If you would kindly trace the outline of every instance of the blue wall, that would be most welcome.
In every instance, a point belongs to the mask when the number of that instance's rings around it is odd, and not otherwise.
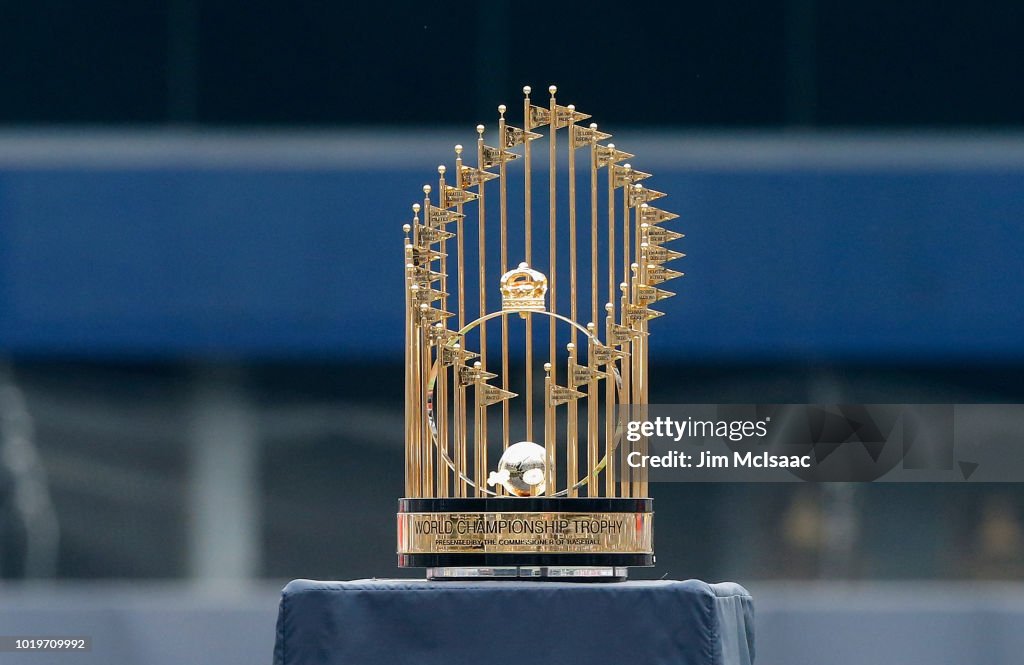
[[[0,164],[0,352],[74,356],[399,357],[402,331],[401,228],[422,183],[434,178],[431,166],[448,153],[431,158],[388,161],[360,169],[343,159],[305,165],[236,161],[225,163],[19,163],[14,159]],[[682,153],[651,167],[651,187],[671,193],[662,206],[683,215],[666,226],[688,234],[678,245],[689,257],[671,266],[689,275],[670,284],[680,295],[665,302],[652,353],[682,360],[840,360],[1003,361],[1024,359],[1024,165],[956,164],[860,167],[808,163],[752,166],[694,162]]]

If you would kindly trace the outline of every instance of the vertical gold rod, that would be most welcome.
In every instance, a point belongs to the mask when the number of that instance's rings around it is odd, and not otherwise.
[[[555,95],[558,89],[553,84],[549,88],[550,98],[549,102],[550,122],[549,145],[549,280],[550,312],[553,314],[557,313],[557,178],[557,132],[558,126],[557,107]],[[557,385],[556,343],[557,329],[554,318],[548,320],[549,336],[549,353],[550,377],[552,385]],[[552,483],[547,490],[549,495],[558,492],[554,450],[557,446],[554,441],[557,436],[557,427],[553,413],[550,425],[552,436],[551,453],[548,462]]]
[[[641,251],[638,213],[637,209],[627,207],[626,212],[627,218],[634,218],[636,222],[632,227],[634,250],[634,262],[629,264],[630,276],[630,300],[635,305],[639,305],[640,301],[638,297],[639,287],[639,259]],[[643,405],[643,360],[642,349],[646,340],[644,334],[638,334],[634,342],[633,367],[632,375],[633,383],[632,394],[634,403]],[[633,497],[642,497],[643,479],[643,469],[637,469],[634,475],[633,490]],[[641,453],[645,453],[646,443],[646,438],[642,437],[638,443]],[[645,321],[641,320],[635,327],[642,333],[645,326]],[[632,185],[627,182],[625,189],[627,196],[627,204]]]
[[[457,203],[455,212],[458,213],[456,234],[457,246],[457,252],[458,292],[457,297],[458,313],[458,329],[461,330],[464,326],[466,321],[465,314],[465,281],[464,258],[464,218],[462,217],[463,203]],[[462,189],[462,169],[463,161],[461,155],[463,149],[461,145],[456,145],[456,187]],[[443,206],[443,188],[440,197]]]
[[[597,366],[594,357],[594,342],[598,320],[598,283],[599,279],[598,236],[598,174],[596,150],[596,123],[591,123],[590,155],[591,251],[591,315],[588,327],[591,333],[588,350],[588,365],[593,371]],[[596,466],[599,461],[599,435],[598,418],[599,382],[591,381],[588,390],[587,404],[588,412],[588,431],[587,435],[588,455],[588,472],[590,476],[588,483],[588,496],[601,496],[597,481]]]
[[[597,411],[598,389],[598,380],[594,378],[588,383],[587,396],[587,446],[588,496],[593,497],[600,496],[600,489],[598,485],[597,466],[599,461],[598,438],[598,416]],[[590,322],[587,326],[591,336],[588,340],[588,367],[591,371],[591,377],[596,376],[594,373],[597,368],[594,355],[594,347],[596,328],[594,323]]]
[[[479,307],[478,316],[482,317],[487,313],[486,304],[487,285],[486,278],[486,247],[485,224],[486,213],[485,194],[486,183],[481,179],[478,185],[478,198],[477,202],[478,216],[478,251],[479,273],[478,279]],[[487,466],[487,407],[478,396],[479,410],[474,417],[481,419],[478,428],[480,435],[478,454],[480,458],[477,467],[478,471],[475,480],[478,491],[478,495],[482,496]],[[481,368],[487,369],[487,321],[479,325],[480,355]],[[484,141],[483,137],[484,125],[477,125],[477,168],[482,172],[484,163],[483,153]],[[474,395],[479,392],[475,388]]]
[[[608,295],[606,306],[608,321],[606,334],[609,345],[611,344],[612,326],[615,321],[616,285],[616,260],[615,243],[616,231],[614,165],[613,158],[615,147],[611,142],[607,147],[609,155],[606,165],[607,185],[608,231],[608,279],[607,283]],[[605,454],[608,467],[606,473],[606,484],[607,496],[615,498],[617,489],[614,474],[614,430],[613,411],[616,400],[614,383],[609,380],[606,384],[606,433]]]
[[[459,414],[458,419],[461,424],[461,435],[460,439],[456,444],[456,449],[460,451],[460,460],[457,466],[459,478],[460,496],[466,498],[469,494],[467,483],[468,473],[468,429],[467,406],[468,400],[466,387],[460,385],[459,390]],[[463,336],[463,342],[466,340]]]
[[[607,171],[608,241],[608,299],[607,303],[612,309],[611,315],[613,322],[615,318],[614,313],[615,304],[618,299],[616,293],[616,279],[615,275],[616,261],[615,249],[616,221],[615,187],[613,170],[614,166],[610,156],[606,167]],[[609,152],[614,152],[614,144],[608,144]]]
[[[533,325],[532,314],[526,313],[525,318],[525,391],[526,417],[525,422],[526,440],[533,441],[533,417],[534,413],[533,392]],[[532,266],[532,255],[531,251],[532,243],[531,150],[530,140],[525,140],[524,145],[524,234],[525,238],[524,261]],[[524,86],[524,129],[529,130],[533,128],[530,107],[530,86]]]
[[[434,406],[435,417],[437,421],[437,463],[438,497],[445,498],[450,497],[449,486],[449,473],[447,460],[449,448],[448,443],[448,408],[447,397],[448,369],[440,360],[442,344],[446,341],[440,336],[437,348],[438,372],[435,382],[435,389],[437,396]]]
[[[628,286],[630,282],[631,248],[630,218],[629,197],[629,180],[628,173],[631,169],[630,164],[626,164],[622,167],[627,171],[623,188],[623,276],[622,283]],[[613,172],[615,167],[610,167]]]
[[[460,357],[453,366],[453,374],[456,382],[455,409],[454,417],[457,424],[457,431],[454,443],[454,447],[458,458],[455,465],[456,495],[462,497],[466,495],[465,475],[467,462],[466,457],[466,442],[468,437],[466,412],[465,408],[466,398],[465,388],[460,385],[458,373],[462,363]],[[456,232],[457,308],[457,327],[460,331],[465,326],[465,260],[463,203],[457,203],[455,209],[457,215]],[[462,188],[463,145],[459,144],[455,146],[456,160],[456,187]],[[465,349],[465,336],[460,338],[460,348]]]
[[[552,389],[553,383],[551,373],[552,367],[550,363],[544,363],[545,376],[544,383],[544,436],[545,458],[545,493],[550,496],[556,493],[555,484],[555,457],[556,453],[555,430],[555,410],[552,399]]]
[[[466,486],[463,478],[465,474],[465,459],[466,447],[465,388],[461,386],[459,371],[461,365],[460,354],[463,348],[464,337],[460,336],[458,342],[454,346],[455,363],[452,367],[453,381],[453,449],[454,483],[454,493],[456,497],[466,497]]]
[[[575,131],[574,105],[569,105],[570,116],[568,122],[568,174],[569,234],[570,256],[569,260],[570,276],[570,288],[569,295],[571,320],[578,321],[577,263],[576,192],[575,151],[573,135]],[[578,400],[571,400],[567,406],[567,421],[571,426],[571,430],[567,430],[567,488],[569,488],[569,496],[575,497],[577,491],[574,487],[578,480]],[[573,349],[573,359],[568,367],[576,362],[577,329],[573,326],[570,330],[570,343]],[[574,388],[571,371],[567,371],[567,382],[570,387]]]
[[[449,497],[449,473],[448,466],[445,460],[449,450],[447,387],[448,371],[446,366],[438,361],[438,374],[435,385],[437,397],[434,407],[434,414],[438,423],[437,438],[437,449],[438,461],[437,465],[438,493],[440,497]],[[447,240],[442,239],[440,245],[440,284],[439,288],[442,293],[447,293]],[[441,347],[448,340],[443,337],[439,337],[436,356],[440,361]],[[442,295],[440,303],[440,309],[446,311],[448,296]],[[445,231],[445,221],[440,221],[434,228]],[[447,322],[440,322],[436,327],[447,328]],[[424,222],[431,222],[428,215]]]
[[[478,498],[483,496],[483,487],[482,480],[483,474],[485,441],[483,430],[483,425],[486,407],[483,405],[478,383],[474,383],[473,388],[474,412],[474,478],[475,494]],[[482,363],[476,362],[475,366],[479,367]]]
[[[421,384],[421,422],[423,454],[423,496],[429,498],[434,497],[433,464],[431,440],[432,436],[427,415],[428,411],[427,406],[429,391],[430,346],[428,337],[429,331],[428,324],[420,324],[421,356],[420,362]]]
[[[621,364],[622,394],[620,401],[620,405],[631,405],[630,389],[631,385],[630,369],[631,355],[629,359],[624,359]],[[632,497],[631,484],[631,471],[629,465],[623,464],[621,468],[621,497]],[[623,327],[627,325],[626,316],[627,302],[628,304],[627,292],[628,288],[624,282],[621,286],[622,293],[620,305],[621,318]],[[625,454],[624,437],[620,442],[620,452]],[[636,350],[631,347],[631,352]],[[633,342],[637,341],[634,336]]]
[[[631,356],[631,399],[633,404],[642,404],[642,346],[644,342],[644,335],[636,334],[632,344],[634,352]],[[640,249],[639,236],[639,224],[630,224],[636,210],[629,207],[629,201],[632,185],[628,177],[624,189],[624,218],[626,222],[624,229],[626,236],[632,238],[634,250],[634,260],[639,254]],[[626,282],[629,286],[627,292],[629,302],[634,305],[638,305],[637,289],[638,277],[637,273],[638,263],[627,259],[625,268],[627,277]],[[631,485],[633,497],[641,497],[640,491],[642,483],[642,469],[634,469]],[[644,453],[646,438],[641,438],[637,445],[640,452]],[[634,326],[638,333],[643,330],[643,323],[639,322]]]
[[[500,114],[498,134],[499,140],[499,196],[500,218],[500,274],[505,274],[508,270],[507,229],[507,200],[506,179],[507,173],[505,155],[505,105],[500,105],[498,109]],[[508,318],[503,316],[501,320],[501,351],[502,355],[501,372],[502,389],[508,391],[509,383]],[[510,443],[510,400],[506,399],[501,401],[502,407],[502,441],[503,449],[508,447]],[[499,484],[496,488],[499,493],[503,493],[503,487]]]
[[[414,399],[412,395],[413,380],[411,374],[411,350],[412,338],[414,333],[412,325],[413,317],[411,309],[410,292],[413,276],[413,261],[411,240],[409,234],[411,226],[406,224],[404,228],[405,234],[404,250],[405,264],[405,384],[405,435],[404,439],[405,455],[405,497],[412,497],[412,464],[413,420]]]
[[[645,316],[641,323],[640,347],[640,360],[638,364],[640,401],[644,405],[648,405],[648,370],[647,357],[649,321]],[[638,261],[636,279],[638,284],[647,284],[647,256],[648,246],[642,236],[639,201],[634,209],[637,255]],[[647,473],[645,469],[641,469],[638,485],[638,497],[648,497]],[[646,436],[643,440],[643,454],[647,454],[648,441]]]
[[[577,497],[576,485],[578,478],[578,422],[576,418],[576,400],[572,399],[567,403],[568,419],[567,417],[566,451],[567,497]],[[571,381],[572,375],[572,367],[576,363],[577,355],[575,343],[568,343],[567,348],[567,375],[570,388],[574,387]]]
[[[422,310],[429,308],[429,304],[413,299],[413,334],[412,363],[413,395],[415,402],[413,428],[415,432],[414,472],[415,480],[414,492],[417,497],[427,497],[424,479],[424,471],[428,450],[426,446],[426,433],[428,428],[425,405],[426,399],[423,360],[423,350],[425,343],[424,326],[426,325],[421,315]],[[413,246],[425,250],[429,250],[429,243],[424,244],[420,241],[418,225],[413,225]],[[423,188],[424,195],[423,210],[429,210],[431,186],[426,184]],[[433,262],[428,259],[424,262],[429,270]]]
[[[548,273],[550,312],[553,314],[557,313],[557,232],[556,228],[557,214],[556,206],[557,196],[557,130],[558,126],[557,107],[555,95],[557,88],[553,85],[549,87],[550,97],[549,103],[550,111],[549,156],[549,275]],[[549,362],[551,366],[551,378],[553,384],[557,384],[556,345],[556,328],[553,318],[549,323]]]
[[[615,460],[613,450],[615,394],[614,396],[615,382],[611,371],[616,361],[612,360],[605,366],[609,374],[605,382],[605,460],[606,464],[605,473],[605,495],[609,497],[616,497]],[[614,322],[614,305],[608,302],[606,309],[605,327],[607,344],[611,347],[612,326]]]

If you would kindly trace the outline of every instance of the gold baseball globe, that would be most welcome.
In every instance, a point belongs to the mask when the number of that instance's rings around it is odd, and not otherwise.
[[[545,449],[536,443],[529,441],[522,441],[509,446],[500,457],[497,471],[490,474],[488,484],[492,486],[501,484],[510,494],[521,497],[538,496],[545,492]]]

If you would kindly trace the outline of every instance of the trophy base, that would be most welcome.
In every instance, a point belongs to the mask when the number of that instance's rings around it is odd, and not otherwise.
[[[466,580],[496,579],[503,580],[522,579],[560,581],[585,583],[594,582],[616,582],[625,581],[628,577],[628,567],[594,566],[578,567],[508,566],[506,567],[441,567],[427,568],[427,580]]]
[[[626,578],[626,567],[652,567],[655,561],[651,541],[652,500],[647,498],[476,497],[470,498],[400,499],[398,517],[398,566],[427,568],[430,579],[515,579],[595,581],[618,581]]]

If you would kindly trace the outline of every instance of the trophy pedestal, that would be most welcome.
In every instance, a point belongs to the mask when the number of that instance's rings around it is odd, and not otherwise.
[[[344,582],[295,580],[284,589],[280,603],[274,665],[392,665],[398,663],[425,665],[483,662],[505,663],[522,662],[600,665],[621,665],[625,663],[686,663],[690,665],[751,665],[754,654],[753,601],[744,588],[732,583],[708,584],[698,581],[632,581],[619,584],[575,584],[529,581],[490,582],[484,581],[367,580]]]
[[[427,568],[429,579],[523,579],[573,581],[620,581],[626,579],[628,567],[654,566],[651,537],[653,500],[628,498],[480,497],[465,498],[400,499],[398,517],[398,566]]]

